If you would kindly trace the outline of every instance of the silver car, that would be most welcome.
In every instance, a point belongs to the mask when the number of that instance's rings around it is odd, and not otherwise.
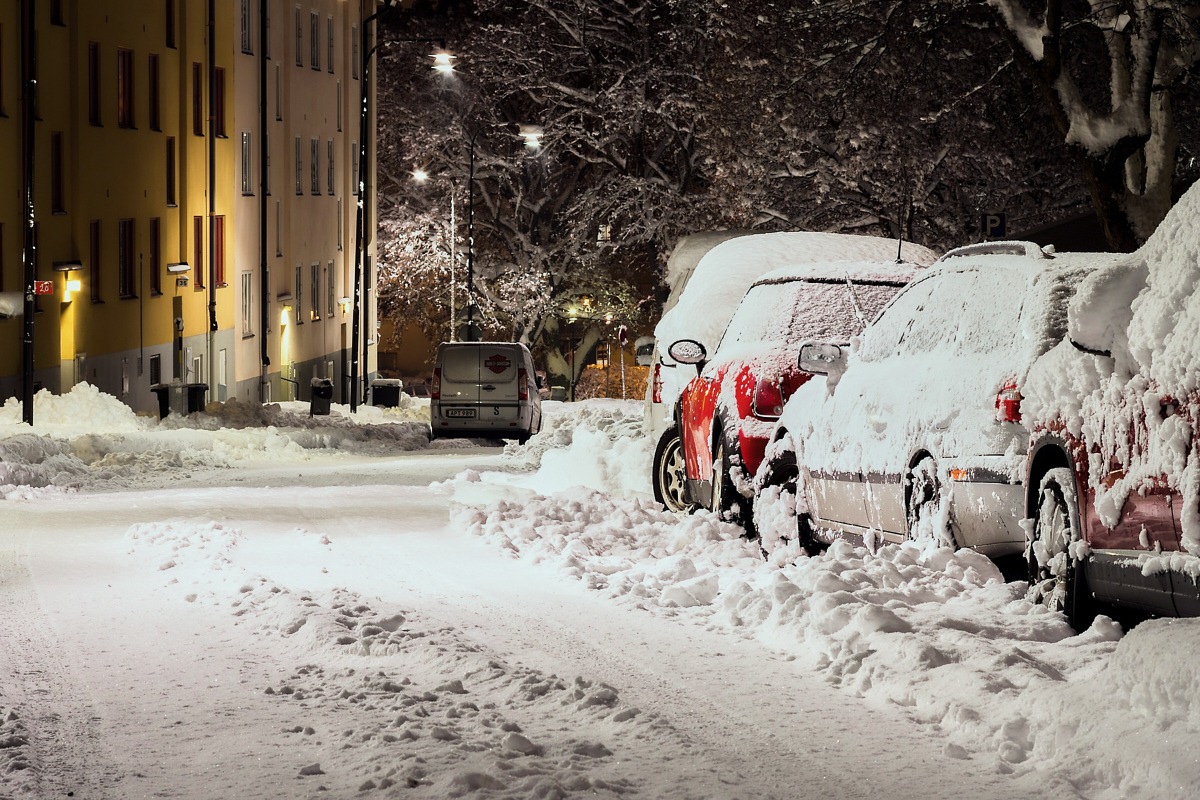
[[[795,534],[815,546],[841,535],[862,539],[867,545],[921,539],[976,549],[994,558],[1023,551],[1024,473],[1029,434],[1021,418],[1021,389],[1033,361],[1064,338],[1067,304],[1078,282],[1108,257],[1091,254],[1055,254],[1032,243],[1001,242],[954,249],[892,299],[852,348],[834,343],[808,343],[801,348],[800,368],[827,377],[811,381],[792,397],[774,431],[764,464],[757,477],[758,491],[795,492],[797,529],[764,534],[764,547]]]

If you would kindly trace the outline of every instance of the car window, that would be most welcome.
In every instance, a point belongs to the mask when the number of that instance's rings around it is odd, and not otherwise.
[[[1026,293],[1027,282],[1022,274],[1014,270],[1002,269],[992,270],[980,269],[953,275],[934,291],[934,303],[944,302],[952,306],[957,302],[962,302],[961,320],[955,342],[959,352],[976,354],[993,352],[1008,345],[1021,335],[1021,315]]]
[[[467,347],[451,347],[444,350],[442,359],[443,373],[443,379],[452,382],[478,382],[480,378],[479,364],[480,354],[478,347],[471,346]]]
[[[865,320],[871,320],[899,289],[899,285],[853,283],[853,298],[846,282],[788,281],[762,284],[751,287],[733,316],[717,351],[725,351],[741,346],[758,343],[797,343],[809,339],[823,341],[847,341],[863,327],[855,313],[856,302]]]
[[[911,327],[924,316],[932,288],[932,280],[925,280],[911,284],[901,291],[864,333],[859,354],[864,361],[874,361],[894,355],[908,335]]]

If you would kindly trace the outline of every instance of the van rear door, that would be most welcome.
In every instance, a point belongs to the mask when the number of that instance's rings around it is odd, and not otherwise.
[[[479,377],[480,403],[516,404],[518,400],[518,369],[523,366],[520,351],[510,345],[495,345],[491,346],[485,344],[479,348]]]
[[[441,401],[443,405],[462,404],[474,405],[480,401],[480,351],[477,345],[444,347],[441,356]]]

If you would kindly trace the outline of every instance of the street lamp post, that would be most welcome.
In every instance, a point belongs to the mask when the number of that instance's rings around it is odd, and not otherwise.
[[[369,25],[399,8],[399,0],[385,0],[385,5],[379,10],[364,19],[360,31],[362,54],[360,89],[359,152],[357,181],[358,187],[355,233],[355,256],[351,348],[351,391],[350,404],[352,413],[357,410],[359,391],[359,333],[363,308],[364,281],[363,266],[363,242],[365,230],[364,208],[366,191],[365,176],[368,172],[367,157],[369,150],[367,146],[368,104],[370,96],[370,65],[372,57],[380,46],[394,42],[438,42],[444,51],[445,43],[443,38],[410,38],[382,40],[370,45]],[[446,71],[450,66],[450,57],[445,53],[435,56],[435,70]],[[361,355],[365,361],[368,349],[368,325],[362,325],[361,344]],[[365,402],[367,386],[364,379],[362,389],[362,396]]]

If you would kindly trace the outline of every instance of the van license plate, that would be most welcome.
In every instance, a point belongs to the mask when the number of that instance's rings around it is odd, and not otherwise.
[[[443,411],[445,417],[452,418],[474,418],[476,415],[476,409],[472,408],[450,408]]]

